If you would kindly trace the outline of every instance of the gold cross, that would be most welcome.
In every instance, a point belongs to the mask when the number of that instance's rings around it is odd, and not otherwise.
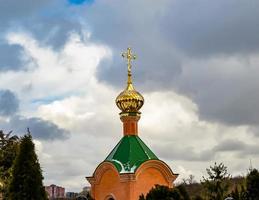
[[[131,66],[132,68],[131,62],[132,58],[134,61],[136,59],[136,55],[133,55],[131,51],[131,49],[129,46],[127,49],[127,52],[122,53],[122,57],[127,59],[128,74],[130,77],[131,75]]]

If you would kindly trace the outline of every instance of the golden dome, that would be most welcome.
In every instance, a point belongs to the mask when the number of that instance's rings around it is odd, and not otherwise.
[[[116,99],[116,104],[121,111],[124,112],[138,112],[143,105],[144,103],[144,99],[142,95],[134,89],[133,85],[132,84],[128,84],[127,88],[118,95]]]
[[[143,105],[144,103],[144,99],[142,95],[134,89],[132,82],[131,75],[131,61],[132,59],[136,59],[136,55],[132,55],[131,50],[129,47],[126,52],[121,55],[124,57],[126,57],[127,61],[128,69],[128,78],[127,85],[126,89],[119,94],[116,99],[116,104],[118,107],[122,112],[123,113],[138,113],[140,109]]]

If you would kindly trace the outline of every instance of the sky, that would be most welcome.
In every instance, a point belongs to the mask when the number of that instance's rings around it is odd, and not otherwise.
[[[54,184],[65,187],[67,191],[79,191],[88,184],[85,176],[91,176],[98,164],[103,161],[122,136],[122,125],[119,118],[119,110],[115,104],[115,97],[125,88],[127,72],[126,62],[122,59],[121,54],[129,45],[137,56],[132,69],[134,86],[145,97],[145,104],[141,110],[142,116],[139,122],[139,135],[158,157],[168,163],[174,173],[179,173],[178,182],[192,174],[198,182],[206,173],[206,168],[215,163],[223,162],[233,176],[246,174],[250,164],[255,167],[259,165],[259,36],[259,1],[227,0],[210,1],[200,0],[148,0],[107,0],[9,0],[1,3],[0,12],[0,128],[7,132],[13,130],[14,134],[22,136],[29,127],[35,142],[36,149],[43,172],[45,185]]]

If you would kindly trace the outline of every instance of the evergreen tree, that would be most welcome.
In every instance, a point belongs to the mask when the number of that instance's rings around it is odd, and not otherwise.
[[[204,178],[203,176],[203,180],[202,184],[206,191],[206,196],[207,194],[208,199],[213,200],[223,200],[228,190],[229,185],[228,182],[230,176],[227,171],[227,167],[222,163],[221,162],[218,166],[216,162],[213,167],[211,165],[209,169],[206,169],[208,174],[208,178]]]
[[[2,193],[3,200],[4,199],[6,199],[7,191],[7,186],[10,181],[11,175],[11,168],[15,159],[16,155],[17,155],[17,151],[19,143],[19,138],[16,136],[15,135],[11,136],[12,131],[6,134],[1,130],[0,131],[0,193]]]
[[[45,190],[42,182],[43,178],[42,173],[38,159],[36,154],[34,144],[31,136],[28,132],[28,134],[21,138],[21,140],[19,148],[18,153],[14,162],[12,173],[12,178],[9,186],[8,195],[8,200],[45,200],[47,199]]]
[[[247,199],[250,200],[259,200],[259,174],[258,170],[254,169],[252,170],[251,170],[247,177]]]

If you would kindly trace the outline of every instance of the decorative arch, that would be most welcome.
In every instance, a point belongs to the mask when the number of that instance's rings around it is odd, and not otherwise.
[[[150,160],[141,164],[139,168],[137,169],[135,173],[136,175],[136,179],[138,179],[138,176],[144,171],[149,168],[154,168],[161,172],[161,173],[168,182],[171,183],[177,178],[178,174],[174,174],[170,167],[164,162],[160,160]]]
[[[108,170],[112,170],[118,177],[119,180],[119,174],[117,170],[114,165],[110,162],[102,162],[96,169],[94,172],[94,173],[92,177],[87,177],[87,178],[91,184],[92,186],[92,183],[99,184],[104,173]]]

